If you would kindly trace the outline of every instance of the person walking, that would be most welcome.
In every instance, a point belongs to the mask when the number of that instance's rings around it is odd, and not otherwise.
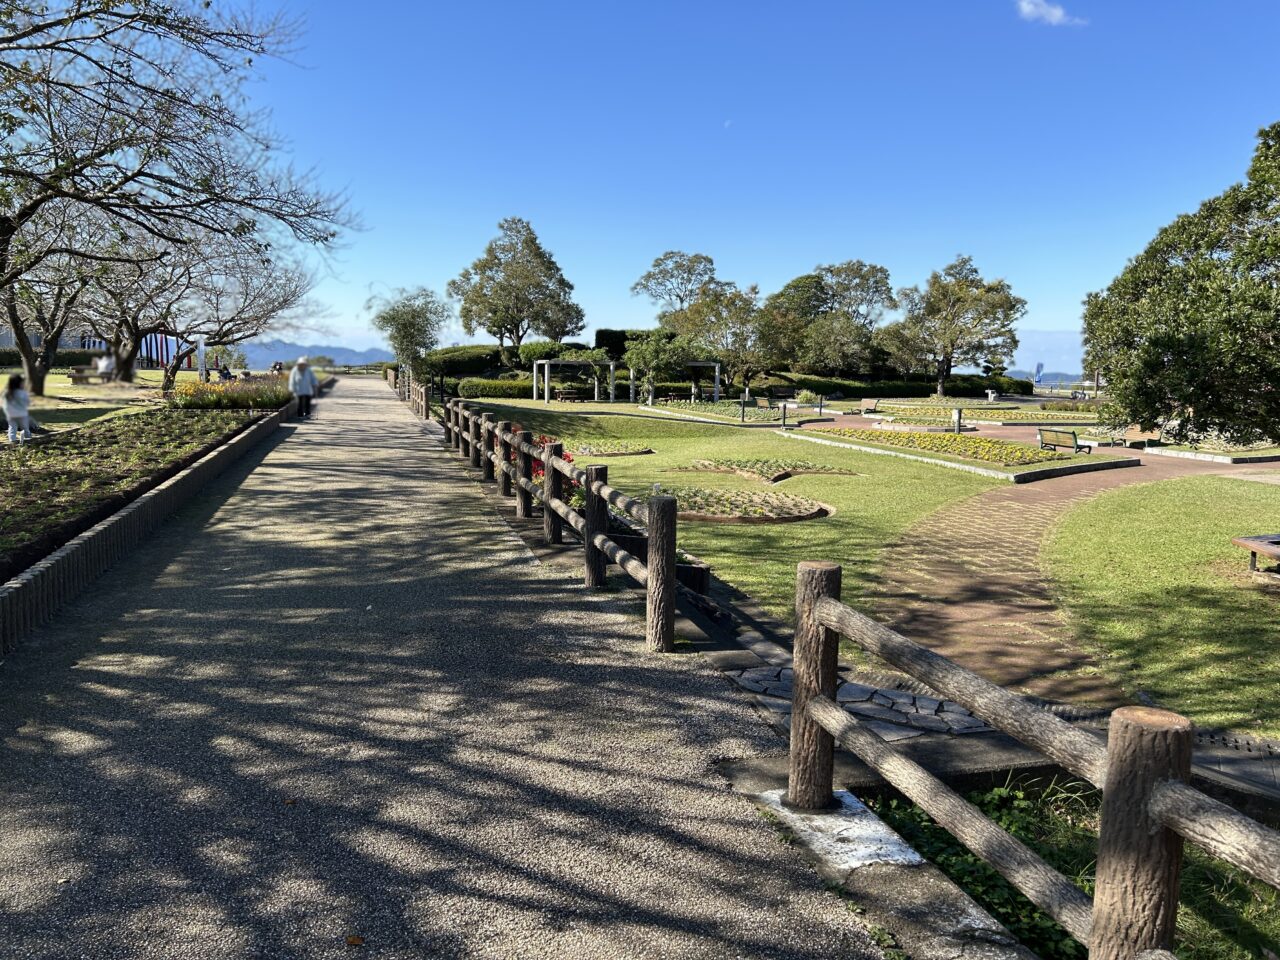
[[[18,432],[21,428],[23,440],[30,440],[32,436],[30,422],[30,396],[24,386],[25,380],[22,374],[15,374],[9,377],[7,388],[0,399],[0,404],[8,424],[8,441],[15,444],[18,440]]]
[[[308,358],[304,356],[299,358],[295,366],[290,373],[288,382],[289,388],[298,401],[298,414],[300,418],[309,418],[311,411],[312,399],[318,391],[318,381],[314,373],[310,368]]]

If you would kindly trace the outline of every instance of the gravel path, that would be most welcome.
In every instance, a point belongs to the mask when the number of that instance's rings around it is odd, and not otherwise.
[[[226,476],[6,662],[0,674],[0,719],[6,744],[0,824],[0,937],[6,956],[29,958],[311,958],[846,957],[879,956],[854,917],[744,799],[729,792],[710,766],[716,758],[779,750],[778,741],[725,681],[693,656],[643,654],[641,624],[611,595],[589,595],[530,557],[383,383],[349,378],[318,406],[319,417]]]

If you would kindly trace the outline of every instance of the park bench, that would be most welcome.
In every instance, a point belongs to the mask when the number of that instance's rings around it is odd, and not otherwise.
[[[584,391],[576,388],[556,388],[555,395],[557,400],[565,402],[581,402],[586,400]]]
[[[1056,449],[1060,447],[1068,447],[1075,453],[1083,452],[1087,453],[1091,451],[1091,447],[1086,444],[1081,444],[1075,431],[1041,428],[1037,430],[1040,449]]]
[[[796,389],[793,387],[781,387],[775,386],[770,388],[770,395],[773,401],[794,400],[796,395]]]
[[[72,368],[69,374],[70,384],[77,385],[86,385],[95,380],[104,383],[110,381],[111,375],[100,373],[90,367],[78,366]]]
[[[869,413],[876,413],[878,410],[879,398],[865,398],[861,400],[859,407],[860,412],[864,414]]]
[[[1250,559],[1249,570],[1253,573],[1258,573],[1257,559],[1260,554],[1280,561],[1280,534],[1272,534],[1270,535],[1258,535],[1232,538],[1232,543],[1250,552]]]

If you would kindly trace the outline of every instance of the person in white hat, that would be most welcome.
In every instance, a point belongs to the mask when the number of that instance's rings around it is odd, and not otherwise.
[[[309,418],[311,411],[312,399],[318,391],[318,381],[314,373],[309,366],[308,358],[304,356],[298,359],[295,366],[290,373],[288,382],[289,388],[298,401],[298,414],[300,418]]]

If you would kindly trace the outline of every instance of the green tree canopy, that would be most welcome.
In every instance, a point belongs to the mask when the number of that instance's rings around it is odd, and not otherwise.
[[[372,325],[385,335],[396,360],[410,369],[415,377],[423,378],[427,375],[429,364],[424,354],[436,347],[440,330],[448,323],[452,315],[448,303],[433,291],[424,286],[409,290],[399,288],[389,296],[372,298],[365,306],[373,311]]]
[[[678,314],[674,314],[671,329],[699,349],[703,356],[712,355],[722,363],[730,380],[739,380],[748,387],[752,377],[765,371],[766,356],[761,343],[761,314],[758,288],[754,285],[742,290],[732,283],[717,282],[704,285],[699,297]]]
[[[1085,367],[1106,379],[1108,400],[1102,417],[1113,425],[1136,423],[1145,429],[1162,429],[1169,438],[1185,442],[1214,434],[1237,444],[1280,438],[1280,129],[1280,122],[1261,130],[1248,178],[1167,225],[1104,291],[1090,294],[1084,304]]]
[[[666,330],[659,328],[645,332],[642,336],[629,339],[622,360],[627,366],[640,374],[640,382],[646,393],[649,403],[653,403],[655,384],[660,378],[677,376],[683,373],[687,364],[699,356],[699,347],[686,337],[674,336]]]
[[[668,314],[682,311],[698,298],[700,292],[705,285],[715,280],[715,267],[711,257],[701,254],[688,254],[681,251],[668,251],[653,260],[652,267],[636,281],[631,290],[632,296],[647,295],[660,309],[659,319]]]
[[[509,345],[518,348],[530,331],[557,342],[581,332],[585,326],[582,308],[572,299],[573,288],[550,253],[541,244],[531,225],[521,218],[511,217],[499,222],[500,235],[489,242],[484,253],[447,286],[448,295],[460,301],[459,315],[465,331],[470,335],[482,329],[495,338],[502,347]]]
[[[765,299],[760,315],[760,348],[770,367],[792,368],[798,366],[805,351],[809,327],[830,309],[831,295],[821,276],[815,272],[796,277]]]
[[[998,360],[1011,356],[1018,343],[1015,325],[1025,311],[1026,301],[1014,295],[1008,282],[1002,279],[991,281],[984,280],[969,256],[961,256],[942,270],[932,273],[924,290],[914,287],[900,289],[897,297],[906,314],[902,320],[882,329],[880,341],[906,373],[915,365],[925,364],[934,373],[939,398],[945,395],[945,382],[956,366]]]

